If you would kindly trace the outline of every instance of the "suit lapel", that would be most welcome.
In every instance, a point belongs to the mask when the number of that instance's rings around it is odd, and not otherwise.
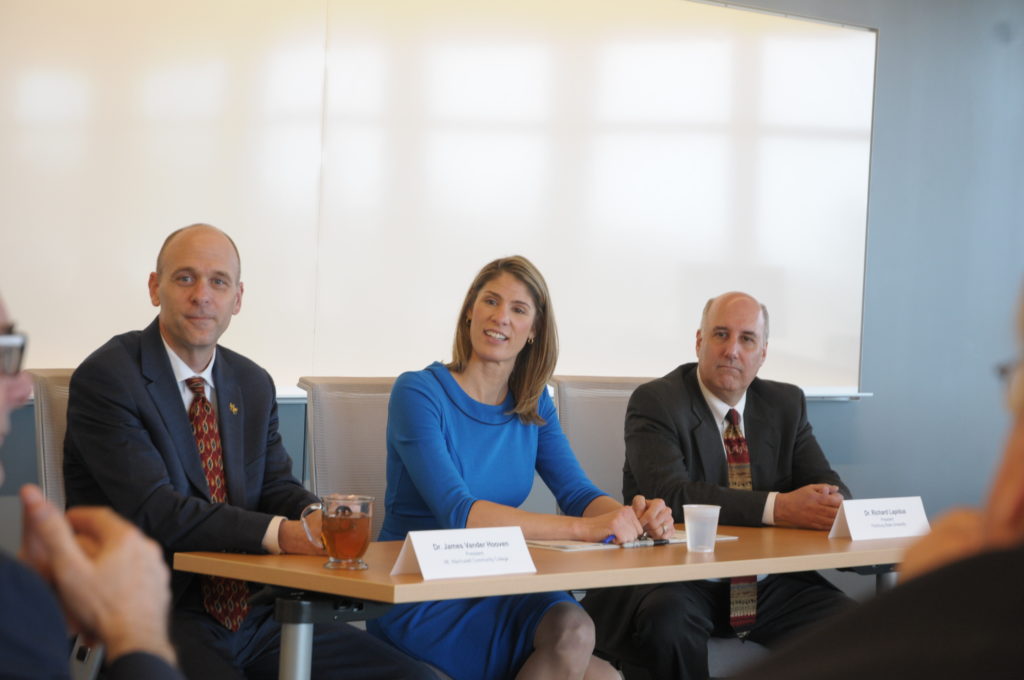
[[[199,457],[198,451],[187,412],[184,407],[179,389],[170,366],[166,351],[159,332],[158,321],[154,322],[142,332],[140,349],[142,374],[147,381],[147,390],[163,421],[170,438],[174,443],[175,451],[186,475],[193,486],[200,491],[206,499],[210,500],[209,490]]]
[[[744,417],[744,434],[747,441],[751,464],[752,485],[754,489],[761,490],[772,489],[775,485],[775,475],[774,471],[778,461],[778,454],[775,443],[778,439],[775,432],[775,421],[772,406],[760,398],[753,385],[748,389]]]
[[[721,435],[697,382],[696,368],[685,377],[684,384],[694,425],[691,429],[691,435],[696,444],[695,453],[703,472],[702,476],[695,475],[691,478],[695,481],[703,481],[727,486],[728,482],[724,448]]]
[[[224,462],[228,501],[235,505],[245,505],[245,498],[243,416],[243,401],[242,394],[233,369],[225,354],[220,351],[214,365],[214,381],[216,386],[218,418]]]

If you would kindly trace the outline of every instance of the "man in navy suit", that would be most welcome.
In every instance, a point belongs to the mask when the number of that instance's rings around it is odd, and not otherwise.
[[[766,307],[745,293],[727,293],[707,302],[696,337],[697,364],[682,364],[667,375],[637,388],[628,403],[625,428],[624,494],[664,498],[675,517],[683,517],[684,504],[720,505],[720,523],[750,526],[776,525],[828,531],[848,489],[829,465],[807,421],[804,393],[796,386],[755,377],[767,356],[768,320]],[[736,634],[730,615],[730,581],[721,579],[591,591],[582,603],[596,622],[598,651],[629,666],[646,667],[654,678],[708,678],[707,641],[710,635],[729,637]],[[768,645],[845,607],[850,600],[816,572],[769,575],[756,581],[756,615],[746,634],[749,640]],[[742,486],[731,484],[726,440],[732,416],[749,453],[749,471]]]
[[[291,461],[279,436],[275,388],[269,374],[250,360],[216,344],[243,302],[238,249],[227,235],[210,225],[196,224],[174,232],[164,242],[149,280],[150,299],[160,314],[146,329],[115,336],[81,363],[71,379],[64,467],[68,504],[105,504],[133,522],[162,546],[169,560],[174,552],[202,550],[259,553],[320,553],[307,539],[298,518],[301,509],[317,500],[291,475]],[[240,612],[241,622],[222,622],[211,614],[222,606],[211,596],[210,581],[178,571],[172,579],[174,640],[183,668],[190,677],[273,677],[277,671],[280,628],[268,603]],[[434,677],[428,671],[391,647],[346,624],[316,626],[313,661],[313,676],[361,678]],[[188,412],[193,400],[211,405],[219,434],[223,475],[208,478],[223,483],[226,496],[220,503],[210,486]],[[194,394],[187,382],[198,385]]]
[[[69,632],[62,610],[77,629],[105,644],[106,676],[112,680],[143,677],[153,680],[172,680],[182,677],[173,666],[175,658],[167,633],[167,616],[170,597],[168,587],[169,575],[157,545],[107,508],[77,508],[65,516],[44,498],[38,486],[28,484],[20,490],[23,507],[22,557],[34,570],[0,551],[0,675],[7,677],[69,678]],[[0,445],[9,430],[9,412],[25,402],[31,391],[31,380],[20,368],[25,336],[15,333],[0,301]],[[4,472],[0,465],[0,484]]]

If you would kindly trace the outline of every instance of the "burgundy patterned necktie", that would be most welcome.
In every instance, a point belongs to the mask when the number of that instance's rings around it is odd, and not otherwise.
[[[728,422],[723,435],[728,464],[729,488],[748,490],[752,490],[752,482],[749,451],[746,439],[739,429],[740,415],[735,409],[730,409],[726,417]],[[745,638],[755,623],[757,602],[757,584],[756,575],[730,578],[730,623],[739,638]]]
[[[222,450],[216,414],[210,402],[205,395],[204,379],[199,377],[186,378],[187,387],[195,394],[188,412],[212,502],[223,503],[227,500]],[[248,588],[245,581],[212,576],[202,576],[201,581],[202,600],[205,610],[227,629],[237,631],[248,612]]]

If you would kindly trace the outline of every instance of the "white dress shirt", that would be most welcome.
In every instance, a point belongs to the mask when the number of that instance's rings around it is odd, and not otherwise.
[[[213,379],[213,367],[216,360],[216,347],[210,361],[203,371],[197,374],[181,359],[161,336],[176,381],[178,385],[184,407],[187,413],[194,398],[194,394],[185,381],[193,377],[201,377],[204,381],[204,391],[216,414],[217,400],[216,390]],[[268,526],[262,540],[262,548],[273,554],[280,554],[281,550],[278,539],[279,525],[286,518],[282,516],[274,516]]]
[[[735,406],[731,406],[720,399],[707,389],[702,381],[698,369],[697,374],[698,383],[703,396],[717,425],[722,443],[722,455],[727,457],[724,439],[724,432],[727,425],[727,413],[734,408],[741,414],[740,422],[737,426],[741,434],[745,437],[745,406],[746,396],[745,392]],[[762,522],[767,525],[774,525],[774,505],[778,491],[770,491],[766,500],[762,515]]]

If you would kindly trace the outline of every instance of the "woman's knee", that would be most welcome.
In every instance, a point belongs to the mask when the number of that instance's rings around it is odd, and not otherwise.
[[[595,630],[593,622],[583,609],[573,603],[560,603],[551,607],[539,625],[535,645],[539,647],[546,646],[554,650],[561,656],[580,660],[586,664],[593,652],[595,641]]]

